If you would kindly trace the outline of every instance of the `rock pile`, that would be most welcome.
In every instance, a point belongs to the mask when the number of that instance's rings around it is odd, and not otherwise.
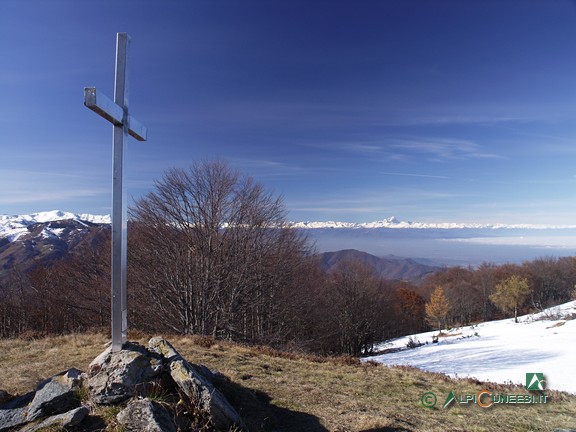
[[[200,429],[204,430],[239,431],[247,429],[241,417],[215,385],[221,377],[204,366],[188,363],[172,346],[169,342],[160,337],[150,339],[147,347],[133,343],[126,343],[121,351],[112,353],[110,347],[91,362],[87,373],[72,368],[41,383],[33,392],[14,398],[0,390],[0,432],[11,430],[23,432],[33,432],[49,427],[70,428],[81,424],[95,408],[101,405],[120,405],[124,407],[116,417],[117,422],[122,425],[126,431],[163,432]]]

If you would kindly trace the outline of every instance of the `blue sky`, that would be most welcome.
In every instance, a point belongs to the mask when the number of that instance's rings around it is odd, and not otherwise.
[[[130,72],[130,113],[149,128],[148,142],[129,141],[127,177],[129,195],[136,198],[147,192],[169,167],[185,167],[198,160],[223,159],[283,197],[291,220],[335,220],[365,223],[394,215],[403,221],[570,224],[576,223],[576,3],[562,0],[396,1],[322,1],[216,0],[194,1],[44,1],[0,0],[0,214],[18,214],[57,209],[82,213],[109,214],[111,203],[111,126],[83,105],[83,87],[94,86],[112,98],[116,31],[128,32],[132,38]]]

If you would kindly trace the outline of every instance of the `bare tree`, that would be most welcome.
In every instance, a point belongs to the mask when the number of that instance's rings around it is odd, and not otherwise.
[[[329,334],[333,334],[337,346],[332,349],[340,353],[355,355],[371,352],[374,344],[382,340],[385,330],[385,319],[388,314],[388,301],[389,293],[384,290],[384,282],[378,278],[372,268],[359,261],[342,261],[330,275],[326,283],[325,302],[324,308],[329,322],[324,325],[331,323]]]
[[[30,284],[28,276],[17,263],[8,272],[2,291],[2,305],[0,308],[1,317],[0,318],[2,325],[0,336],[5,337],[11,337],[16,336],[22,332],[31,329],[31,324],[30,313],[28,305],[29,293],[27,288]]]
[[[570,300],[571,292],[576,281],[576,259],[573,257],[565,257],[561,258],[551,257],[542,257],[529,262],[525,262],[522,267],[524,275],[533,289],[531,294],[532,300],[532,305],[536,308],[541,309]]]
[[[425,312],[425,299],[413,288],[409,282],[403,281],[399,283],[394,292],[393,303],[393,316],[394,330],[389,336],[396,337],[414,333],[422,332],[426,329]]]
[[[496,284],[495,272],[496,264],[483,263],[474,271],[474,280],[473,284],[477,287],[478,292],[480,296],[481,310],[481,314],[474,317],[475,318],[487,321],[493,318],[495,310],[493,303],[490,301],[489,297],[494,291]]]
[[[133,292],[155,305],[158,320],[166,327],[182,333],[210,334],[214,336],[239,339],[261,339],[282,324],[275,319],[282,290],[290,285],[291,271],[286,268],[294,264],[293,260],[307,254],[306,241],[296,231],[289,228],[285,220],[286,212],[280,198],[275,197],[251,178],[242,175],[222,162],[206,162],[193,165],[187,170],[171,168],[155,186],[154,190],[138,201],[131,210],[132,228],[131,260]]]

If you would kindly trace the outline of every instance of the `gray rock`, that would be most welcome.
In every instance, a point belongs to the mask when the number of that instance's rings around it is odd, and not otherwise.
[[[138,344],[126,343],[121,351],[112,353],[110,347],[95,359],[89,366],[88,379],[88,390],[93,401],[97,404],[112,404],[119,403],[128,399],[134,395],[136,386],[142,383],[146,382],[159,375],[162,370],[161,360]]]
[[[120,424],[124,426],[127,432],[176,432],[176,428],[172,420],[170,415],[166,409],[156,402],[147,399],[131,401],[126,408],[117,415],[117,419]]]
[[[40,417],[44,417],[50,415],[63,413],[79,406],[80,402],[75,396],[75,391],[81,387],[82,383],[82,372],[77,369],[74,368],[54,376],[43,382],[37,387],[35,395],[28,409],[27,420],[31,421]]]
[[[47,427],[57,427],[65,429],[75,426],[82,422],[88,414],[90,410],[87,406],[81,406],[68,412],[50,417],[43,421],[37,424],[24,426],[23,428],[19,429],[19,432],[35,432]]]
[[[12,428],[18,426],[22,425],[26,423],[26,403],[20,407],[7,409],[3,407],[0,407],[0,431],[4,431]]]
[[[80,371],[76,369],[70,369],[42,382],[35,391],[9,401],[0,405],[0,432],[8,429],[23,425],[41,417],[51,416],[50,415],[63,413],[73,408],[77,407],[80,403],[75,396],[75,392],[82,384],[82,375]]]
[[[171,377],[178,386],[191,401],[196,406],[210,417],[213,424],[217,429],[228,430],[235,426],[247,430],[243,420],[220,391],[214,387],[212,383],[201,373],[202,369],[189,364],[174,348],[169,342],[160,337],[154,337],[149,342],[149,349],[163,356],[169,363],[169,368]]]
[[[195,371],[201,375],[212,384],[216,384],[215,383],[217,379],[216,374],[209,369],[209,368],[204,365],[200,364],[192,364],[188,363]]]

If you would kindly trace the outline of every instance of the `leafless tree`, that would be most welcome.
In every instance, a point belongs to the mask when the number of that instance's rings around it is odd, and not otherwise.
[[[0,332],[1,337],[13,337],[30,328],[30,314],[27,306],[28,300],[28,293],[29,279],[27,274],[17,264],[10,269],[6,278],[3,284],[1,295],[2,305],[0,309],[1,316],[0,321],[2,325]]]
[[[182,333],[206,334],[226,338],[260,340],[279,330],[283,323],[279,318],[280,303],[286,295],[285,291],[293,286],[293,277],[298,270],[299,259],[307,255],[308,247],[305,239],[296,231],[288,227],[285,217],[286,213],[281,199],[266,191],[262,185],[232,169],[224,162],[205,162],[196,164],[187,169],[170,169],[155,185],[154,190],[136,202],[130,213],[132,221],[131,231],[130,258],[132,268],[131,291],[146,302],[153,303],[156,311],[153,320],[166,328]],[[137,321],[150,320],[151,315],[133,318]]]
[[[324,325],[329,325],[327,333],[334,335],[337,346],[331,347],[335,352],[356,355],[369,352],[373,349],[374,343],[380,342],[386,329],[387,317],[390,313],[389,309],[391,296],[390,292],[384,289],[384,281],[377,277],[372,268],[358,261],[346,260],[341,262],[329,276],[326,283],[325,300],[324,306],[327,320]]]
[[[529,262],[525,262],[522,267],[524,271],[523,274],[528,280],[530,285],[534,288],[531,295],[532,299],[532,306],[536,308],[541,309],[570,300],[572,291],[576,282],[576,259],[573,257],[565,257],[561,258],[551,257],[542,257]]]

